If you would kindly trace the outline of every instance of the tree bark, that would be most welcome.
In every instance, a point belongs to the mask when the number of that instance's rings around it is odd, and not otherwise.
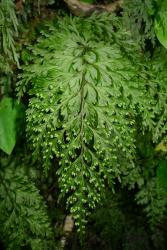
[[[114,12],[120,9],[122,4],[123,4],[123,0],[118,0],[110,4],[104,5],[99,5],[101,4],[95,5],[97,4],[91,4],[82,2],[79,0],[64,0],[68,6],[68,7],[73,14],[77,16],[90,16],[93,12],[97,11],[95,12]]]

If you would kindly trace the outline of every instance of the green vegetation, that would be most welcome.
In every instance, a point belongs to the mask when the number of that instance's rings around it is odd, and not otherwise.
[[[148,0],[132,1],[126,0],[109,14],[113,1],[85,1],[87,9],[91,3],[91,15],[83,17],[82,3],[75,1],[80,4],[77,11],[78,17],[71,15],[66,5],[60,1],[23,1],[1,0],[0,5],[1,26],[0,74],[0,215],[2,249],[31,249],[35,250],[70,249],[92,249],[121,250],[156,249],[165,250],[166,242],[165,234],[167,217],[167,138],[166,134],[167,100],[167,5],[164,1]],[[67,230],[66,220],[69,213],[73,221]],[[106,11],[102,11],[104,6]]]

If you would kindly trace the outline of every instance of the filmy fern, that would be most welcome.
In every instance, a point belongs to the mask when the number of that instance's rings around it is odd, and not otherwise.
[[[25,67],[18,85],[19,95],[28,87],[30,96],[29,107],[27,111],[27,136],[35,159],[41,158],[45,172],[52,164],[52,159],[57,158],[59,162],[59,167],[57,171],[61,195],[67,198],[67,206],[75,219],[79,231],[83,231],[85,227],[86,217],[101,199],[104,194],[105,183],[112,186],[115,178],[121,179],[121,173],[130,172],[134,167],[133,161],[135,157],[135,126],[136,108],[138,107],[142,115],[142,103],[148,102],[146,83],[147,73],[143,68],[140,50],[131,39],[129,33],[123,29],[120,21],[115,16],[104,14],[93,16],[87,19],[66,17],[50,27],[50,34],[45,34],[45,38],[41,39],[35,47],[31,48],[33,53],[30,65]]]
[[[148,59],[146,69],[147,67],[147,73],[146,88],[144,92],[143,101],[139,103],[140,107],[140,111],[142,112],[143,122],[143,128],[149,128],[149,130],[153,132],[152,133],[153,141],[156,142],[161,138],[165,138],[167,129],[167,94],[166,96],[167,90],[167,72],[166,74],[167,66],[167,50],[162,48],[156,49],[150,62]]]
[[[147,182],[145,186],[140,190],[136,196],[136,199],[137,203],[144,206],[144,209],[148,217],[149,223],[152,228],[153,228],[162,221],[163,218],[166,217],[167,196],[167,192],[159,184],[155,178],[153,178],[148,182]]]
[[[145,46],[146,40],[151,40],[154,45],[155,41],[154,22],[154,21],[153,17],[155,13],[155,9],[157,11],[156,0],[137,0],[139,1],[131,0],[125,0],[124,2],[123,9],[124,19],[126,24],[130,29],[131,30],[133,35],[138,42],[143,46]]]
[[[15,165],[11,164],[7,166],[3,164],[1,166],[0,177],[1,181],[0,188],[0,210],[1,214],[0,221],[1,226],[0,229],[0,238],[4,243],[7,249],[12,249],[10,250],[19,249],[23,249],[25,246],[35,250],[39,249],[40,250],[53,249],[53,237],[46,210],[45,206],[39,193],[35,186],[28,178],[25,174],[23,166],[15,168]]]
[[[14,0],[1,0],[0,5],[0,37],[1,53],[3,53],[9,57],[10,59],[14,59],[14,61],[18,63],[18,58],[15,47],[14,42],[14,38],[17,34],[18,30],[18,23],[15,11],[15,5],[13,1]]]

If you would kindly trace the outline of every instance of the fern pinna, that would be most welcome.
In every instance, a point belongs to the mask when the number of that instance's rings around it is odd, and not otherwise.
[[[94,15],[87,19],[66,17],[49,27],[50,33],[46,33],[32,49],[30,64],[25,67],[18,85],[19,94],[25,91],[26,86],[29,90],[30,99],[27,114],[27,136],[33,151],[34,159],[41,159],[45,172],[54,163],[53,158],[59,159],[59,166],[57,170],[59,184],[61,191],[60,197],[65,196],[67,200],[67,205],[74,218],[79,231],[84,231],[86,219],[90,212],[103,197],[105,185],[109,185],[113,188],[114,179],[118,178],[121,182],[121,174],[130,172],[134,168],[135,146],[134,140],[135,136],[135,125],[136,107],[140,101],[144,99],[144,93],[145,84],[143,80],[146,74],[141,65],[140,51],[132,41],[128,32],[124,30],[119,19],[112,15],[103,14]]]

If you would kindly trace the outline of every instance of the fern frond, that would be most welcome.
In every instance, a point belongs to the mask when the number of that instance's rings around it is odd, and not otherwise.
[[[146,69],[147,69],[146,89],[143,93],[143,96],[142,101],[139,102],[140,110],[141,114],[143,118],[143,128],[149,129],[152,133],[153,139],[154,142],[158,142],[159,138],[161,140],[166,135],[167,127],[167,94],[166,96],[167,90],[167,52],[165,49],[161,48],[155,51],[152,59],[147,61]]]
[[[88,19],[74,18],[64,18],[64,20],[58,23],[56,27],[52,26],[52,33],[38,43],[36,47],[32,49],[34,54],[34,61],[32,65],[26,66],[19,84],[20,91],[25,88],[25,84],[32,84],[29,93],[31,97],[27,114],[27,134],[28,138],[31,143],[34,157],[42,157],[44,168],[46,172],[52,161],[56,156],[59,160],[60,166],[57,172],[59,177],[59,183],[62,195],[67,197],[67,205],[73,215],[80,230],[84,229],[86,220],[85,218],[101,199],[103,195],[106,179],[111,185],[115,177],[120,177],[123,170],[119,167],[122,161],[127,162],[123,165],[129,169],[133,168],[133,162],[135,149],[133,133],[135,129],[134,124],[136,95],[133,102],[133,94],[138,86],[137,76],[139,71],[140,65],[137,52],[135,58],[128,53],[130,50],[137,51],[135,44],[130,39],[128,33],[121,28],[118,20],[113,16],[103,14],[94,21],[95,16]],[[123,48],[126,43],[132,46]],[[132,58],[136,61],[136,65],[133,64]],[[117,33],[111,30],[117,29]],[[105,26],[105,33],[102,31]],[[140,94],[137,92],[138,99]]]
[[[136,198],[137,203],[143,206],[149,221],[150,225],[152,228],[154,227],[161,222],[164,217],[165,217],[167,201],[167,193],[165,189],[160,186],[155,178],[152,178],[152,179],[148,181],[144,187],[137,193]]]
[[[154,133],[156,108],[154,83],[158,81],[159,87],[161,83],[160,77],[156,80],[155,75],[150,73],[155,64],[150,61],[146,67],[137,45],[132,41],[128,32],[124,30],[121,20],[111,15],[103,14],[98,16],[94,15],[88,19],[66,17],[50,27],[50,34],[45,34],[33,49],[32,64],[25,67],[18,86],[19,96],[28,88],[30,97],[29,106],[27,113],[27,136],[35,159],[42,158],[44,170],[47,171],[52,164],[52,159],[56,158],[60,161],[57,173],[59,177],[59,185],[61,189],[61,196],[67,197],[67,205],[74,217],[79,231],[83,231],[85,227],[86,217],[101,199],[104,194],[105,183],[112,185],[116,177],[121,181],[122,173],[128,176],[132,171],[131,182],[140,175],[138,170],[134,170],[136,116],[141,115],[145,127],[149,127]],[[162,109],[164,109],[164,103],[161,97]],[[159,128],[163,134],[162,126],[164,120]],[[160,95],[164,91],[159,90]]]
[[[126,25],[131,31],[134,38],[144,47],[146,44],[146,40],[150,40],[154,46],[155,43],[155,38],[154,23],[153,16],[156,10],[157,10],[155,6],[155,1],[153,0],[137,0],[139,1],[131,0],[125,0],[124,3],[123,7],[123,11],[124,21]]]
[[[0,43],[2,51],[1,52],[8,56],[10,59],[14,59],[14,60],[19,66],[18,60],[18,56],[16,52],[14,41],[14,37],[17,35],[18,31],[18,23],[15,11],[15,5],[13,1],[14,0],[2,0],[0,3],[0,35],[1,33]]]
[[[0,214],[1,212],[0,221],[1,226],[0,228],[1,236],[0,234],[1,239],[4,243],[7,248],[12,250],[16,249],[18,250],[23,248],[24,246],[31,247],[31,249],[38,250],[54,249],[53,244],[53,236],[49,222],[45,206],[39,193],[37,189],[33,183],[26,177],[24,171],[19,167],[15,168],[12,164],[12,166],[5,166],[5,168],[1,166],[0,175],[1,182],[0,187]]]

